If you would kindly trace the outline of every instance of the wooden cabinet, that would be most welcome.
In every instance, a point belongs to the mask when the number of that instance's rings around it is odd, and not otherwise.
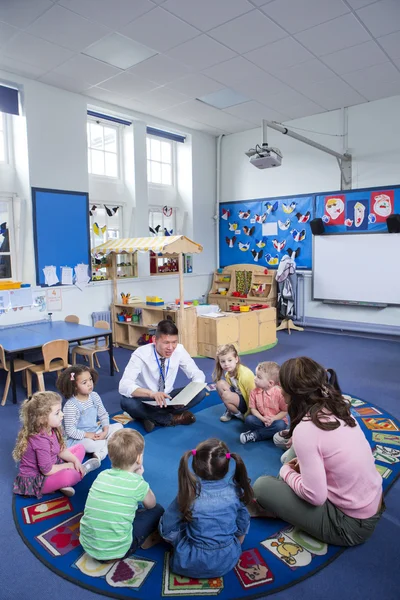
[[[116,273],[117,279],[132,278],[138,276],[137,263],[137,252],[133,253],[123,253],[116,256]],[[111,259],[109,256],[98,259],[92,258],[92,280],[95,281],[112,279],[112,270]]]
[[[208,297],[208,304],[217,304],[224,311],[229,310],[229,306],[233,304],[240,305],[263,304],[267,304],[271,307],[276,306],[276,288],[275,271],[270,271],[264,267],[253,265],[242,265],[232,265],[223,269],[218,269],[214,272],[212,285]],[[240,292],[244,297],[238,297],[233,295],[234,292]]]
[[[223,316],[215,318],[204,316],[197,317],[198,355],[215,358],[218,346],[231,343],[234,344],[240,353],[260,350],[265,347],[275,345],[277,341],[276,336],[276,312],[275,308],[268,308],[249,312],[235,313],[227,313]]]
[[[185,308],[184,317],[184,326],[182,326],[180,314],[179,310],[169,310],[164,306],[149,306],[145,304],[123,304],[117,303],[113,305],[113,328],[114,342],[118,345],[132,349],[138,348],[138,341],[142,334],[152,334],[156,328],[159,321],[166,319],[170,319],[177,325],[180,335],[179,340],[191,356],[197,356],[197,317],[196,308],[192,306]],[[123,312],[132,318],[132,321],[119,321],[117,315]]]

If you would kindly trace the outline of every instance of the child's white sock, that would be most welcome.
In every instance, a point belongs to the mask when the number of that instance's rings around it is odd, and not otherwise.
[[[239,411],[235,412],[237,413],[233,413],[234,416],[239,419],[243,421],[244,421],[244,415]]]

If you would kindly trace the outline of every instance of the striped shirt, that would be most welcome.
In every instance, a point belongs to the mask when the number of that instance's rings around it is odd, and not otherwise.
[[[92,557],[99,560],[105,560],[125,557],[132,543],[133,537],[133,523],[139,502],[143,501],[149,490],[149,484],[139,474],[112,468],[101,472],[91,486],[86,503],[84,512],[80,524],[80,542],[85,551]]]
[[[64,420],[64,427],[67,438],[71,438],[75,440],[82,440],[85,436],[85,431],[77,428],[78,423],[81,417],[81,413],[83,413],[94,406],[97,410],[97,419],[93,423],[92,431],[94,432],[109,424],[109,415],[105,408],[99,395],[95,392],[91,392],[87,401],[81,401],[74,397],[75,401],[71,399],[67,400],[63,408]],[[78,402],[81,410],[80,411],[76,404]],[[100,421],[101,426],[98,425],[97,421]]]

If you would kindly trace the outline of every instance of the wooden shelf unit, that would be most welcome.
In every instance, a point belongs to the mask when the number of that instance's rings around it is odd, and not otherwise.
[[[272,307],[276,307],[276,299],[277,293],[276,288],[275,271],[268,270],[267,275],[265,272],[266,268],[258,265],[239,264],[226,267],[221,271],[219,270],[214,271],[212,286],[208,295],[208,304],[218,304],[222,311],[228,311],[230,304],[243,305],[247,305],[265,303]],[[246,298],[233,297],[232,293],[238,291],[238,286],[241,278],[243,282],[244,293],[248,293]],[[218,291],[226,289],[226,294]]]
[[[133,253],[125,253],[117,255],[116,260],[116,265],[117,279],[133,278],[138,276],[137,257],[137,252]],[[92,258],[92,274],[93,280],[109,280],[113,279],[113,273],[111,259],[108,257],[98,264]]]
[[[138,348],[138,340],[141,335],[157,327],[158,322],[164,319],[170,319],[177,325],[180,335],[180,341],[191,356],[197,356],[197,314],[195,306],[190,306],[184,309],[185,313],[185,328],[180,327],[181,318],[179,309],[168,310],[165,306],[151,306],[144,304],[130,304],[114,303],[112,313],[114,328],[114,342],[118,345],[132,349]],[[141,311],[140,322],[122,322],[117,320],[117,314],[123,311],[133,315],[137,310]]]

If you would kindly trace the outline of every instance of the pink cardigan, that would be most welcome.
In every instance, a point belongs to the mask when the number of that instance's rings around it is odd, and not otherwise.
[[[299,497],[316,506],[323,505],[327,499],[349,517],[365,519],[375,515],[378,510],[382,493],[382,478],[376,469],[370,446],[358,424],[354,427],[349,427],[343,421],[337,429],[330,431],[320,429],[310,421],[303,420],[295,428],[293,434],[293,444],[300,464],[300,475],[287,464],[280,469],[280,475]]]

